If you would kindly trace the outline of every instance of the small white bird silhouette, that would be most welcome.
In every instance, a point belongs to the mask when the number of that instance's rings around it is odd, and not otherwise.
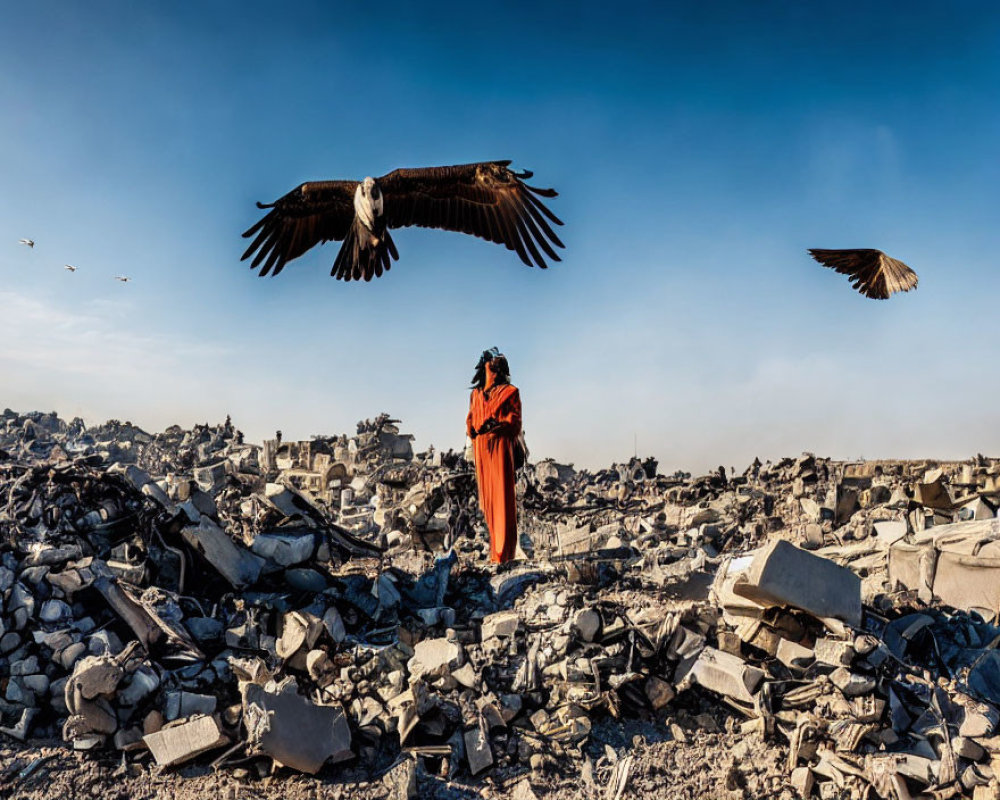
[[[69,271],[74,272],[77,270],[77,267],[72,265],[68,264],[64,265],[65,269]]]
[[[129,281],[133,279],[127,276],[116,276],[115,279],[124,283]]]
[[[24,238],[19,239],[20,244],[33,248],[35,243],[33,240]]]

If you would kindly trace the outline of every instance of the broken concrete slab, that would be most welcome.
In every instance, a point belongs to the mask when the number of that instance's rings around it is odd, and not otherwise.
[[[816,659],[814,651],[788,639],[781,638],[775,653],[776,658],[796,674],[802,674]]]
[[[763,671],[744,662],[741,658],[706,646],[696,658],[683,662],[679,665],[675,674],[675,680],[678,684],[693,683],[744,703],[754,703],[754,694],[764,677]]]
[[[468,729],[464,734],[465,749],[471,775],[476,775],[493,765],[494,760],[490,742],[481,725],[477,725]]]
[[[935,598],[952,607],[979,613],[989,619],[1000,610],[1000,519],[988,519],[937,526],[926,532],[913,542],[899,541],[891,545],[888,554],[888,574],[890,582],[901,587],[918,591],[922,600],[929,603]]]
[[[993,706],[983,703],[975,703],[969,698],[962,708],[961,720],[958,730],[959,735],[972,738],[982,738],[992,735],[1000,721],[1000,710]]]
[[[483,618],[481,625],[481,637],[483,641],[496,637],[509,637],[515,634],[519,626],[519,617],[516,611],[500,611]]]
[[[850,570],[822,557],[796,547],[785,540],[777,539],[758,551],[749,567],[733,583],[732,592],[760,604],[790,606],[803,609],[821,618],[829,617],[841,620],[860,627],[862,616],[860,578]]]
[[[212,715],[216,710],[218,700],[215,696],[201,694],[185,691],[171,691],[166,694],[164,709],[164,716],[167,721],[172,721],[177,719],[199,715]]]
[[[414,654],[407,664],[411,676],[432,680],[443,677],[462,665],[464,658],[464,652],[461,644],[446,638],[424,639],[414,647]]]
[[[248,746],[254,751],[269,755],[278,763],[309,774],[316,774],[327,760],[335,763],[352,758],[350,729],[344,712],[339,708],[318,705],[298,694],[295,679],[287,679],[273,691],[257,684],[242,685],[244,719],[248,734]]]
[[[260,534],[255,537],[251,546],[252,552],[259,556],[270,560],[284,567],[302,563],[310,559],[316,550],[315,537],[311,531],[300,535],[289,535],[273,533]]]
[[[908,529],[905,521],[897,520],[876,521],[873,525],[874,530],[879,542],[887,546],[902,539],[906,536]]]
[[[158,731],[143,736],[143,740],[159,766],[165,767],[183,763],[199,755],[227,744],[231,741],[223,732],[215,716],[204,716],[187,720],[176,725],[162,728]]]
[[[815,642],[813,651],[817,661],[821,663],[836,666],[850,666],[855,655],[854,643],[826,638],[818,638]]]
[[[241,588],[254,584],[260,576],[263,562],[260,558],[234,542],[219,526],[206,517],[202,517],[198,527],[189,526],[182,529],[182,535],[187,542],[205,557],[234,588]]]

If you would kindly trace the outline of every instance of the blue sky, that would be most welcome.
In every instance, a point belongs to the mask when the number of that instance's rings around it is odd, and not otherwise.
[[[507,353],[525,405],[525,429],[533,454],[596,467],[640,452],[659,456],[664,469],[694,469],[812,451],[839,457],[964,457],[980,451],[999,455],[997,337],[1000,165],[1000,8],[990,3],[741,2],[628,4],[359,4],[220,2],[173,4],[0,2],[0,339],[0,405],[82,415],[89,423],[116,416],[153,429],[232,416],[251,439],[339,432],[384,409],[402,418],[421,444],[461,445],[470,376],[479,351],[495,344]],[[402,257],[387,276],[370,284],[343,284],[328,277],[337,245],[313,249],[274,279],[259,279],[241,262],[241,232],[258,218],[254,200],[271,201],[304,180],[377,176],[397,167],[460,163],[506,157],[561,193],[550,207],[566,221],[564,261],[545,272],[523,267],[511,252],[467,236],[412,229],[394,234]],[[920,275],[920,289],[884,302],[869,301],[806,256],[807,247],[878,247],[912,265]]]

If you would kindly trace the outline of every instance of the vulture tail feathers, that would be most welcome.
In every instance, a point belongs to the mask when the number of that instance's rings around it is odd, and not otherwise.
[[[388,228],[386,228],[383,234],[382,238],[388,255],[391,255],[392,260],[399,260],[399,254]],[[389,258],[385,259],[385,269],[389,270]]]
[[[387,228],[378,237],[371,233],[356,216],[339,251],[331,270],[331,276],[344,281],[359,280],[370,281],[374,277],[379,277],[390,268],[392,260],[399,260],[398,250]]]

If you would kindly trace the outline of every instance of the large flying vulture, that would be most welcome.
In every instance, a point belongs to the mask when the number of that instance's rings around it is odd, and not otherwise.
[[[330,274],[341,280],[370,280],[383,274],[399,256],[389,229],[413,226],[444,229],[476,236],[514,250],[525,265],[547,268],[543,255],[555,261],[561,260],[552,246],[564,247],[548,223],[563,224],[537,197],[557,197],[557,191],[529,186],[523,182],[533,173],[508,170],[509,161],[495,161],[453,166],[395,170],[380,178],[365,177],[364,181],[321,181],[304,183],[271,204],[256,203],[260,209],[272,209],[242,236],[254,239],[241,258],[253,257],[251,268],[261,267],[260,276],[279,274],[286,264],[317,244],[332,240],[343,241]]]
[[[862,294],[872,299],[887,299],[892,294],[899,291],[909,291],[917,286],[918,276],[908,265],[876,249],[810,249],[809,253],[819,263],[849,277],[854,288]]]

